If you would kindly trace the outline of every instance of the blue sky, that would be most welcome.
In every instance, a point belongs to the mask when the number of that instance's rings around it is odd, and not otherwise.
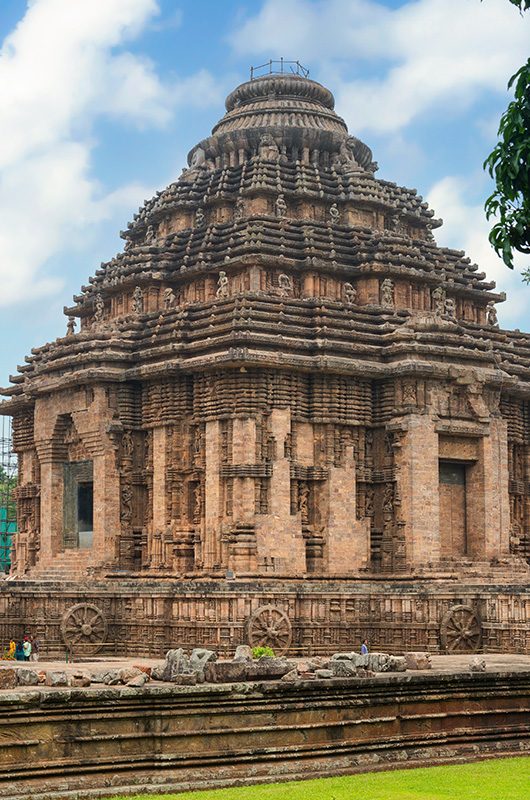
[[[507,0],[420,0],[405,2],[377,0],[182,0],[0,0],[0,308],[0,382],[3,386],[30,349],[63,334],[66,321],[61,310],[103,260],[109,260],[122,244],[118,234],[144,199],[179,176],[189,149],[209,132],[223,112],[225,95],[248,76],[249,65],[280,57],[299,59],[310,68],[311,76],[330,87],[351,132],[369,143],[380,166],[379,176],[418,189],[447,224],[435,233],[438,243],[463,249],[510,295],[499,311],[501,324],[530,330],[529,289],[501,264],[489,247],[482,205],[491,188],[481,165],[494,143],[499,118],[508,101],[506,81],[530,54],[530,14],[523,19]]]

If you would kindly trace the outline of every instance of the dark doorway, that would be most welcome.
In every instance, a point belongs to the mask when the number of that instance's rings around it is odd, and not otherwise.
[[[440,545],[442,558],[463,556],[467,554],[466,500],[466,464],[452,461],[440,461],[439,466],[440,527]]]
[[[93,539],[93,508],[94,504],[93,489],[93,465],[91,461],[64,463],[63,505],[64,543],[65,548],[91,548]]]

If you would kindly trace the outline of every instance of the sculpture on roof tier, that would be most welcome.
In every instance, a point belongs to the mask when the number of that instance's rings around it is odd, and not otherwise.
[[[437,637],[423,621],[447,613],[447,599],[432,588],[441,575],[454,574],[464,595],[467,570],[474,581],[489,580],[489,562],[507,581],[525,573],[530,553],[530,336],[499,329],[494,305],[504,299],[461,251],[437,247],[431,233],[440,223],[416,192],[376,178],[371,148],[350,135],[328,89],[300,75],[269,75],[239,85],[227,98],[226,112],[210,134],[192,149],[182,177],[145,203],[123,233],[125,249],[99,268],[68,309],[68,335],[33,351],[7,390],[3,412],[14,415],[14,446],[20,456],[17,498],[21,523],[12,563],[15,574],[41,578],[57,564],[99,580],[173,579],[170,604],[157,606],[163,580],[140,608],[132,637],[164,641],[168,618],[183,640],[192,635],[204,644],[212,634],[235,642],[245,624],[238,614],[277,602],[285,613],[296,605],[284,598],[306,575],[316,576],[308,606],[300,592],[300,613],[309,615],[304,635],[317,649],[322,607],[337,640],[349,644],[366,599],[344,600],[345,579],[420,576],[432,606],[426,611],[423,594],[407,605],[397,590],[385,589],[393,623],[381,612],[378,623],[386,644],[402,650],[404,637],[431,644]],[[223,600],[229,577],[245,576],[238,604]],[[179,601],[195,577],[215,588]],[[108,604],[119,620],[109,630],[123,630],[120,614],[134,605],[112,599]]]

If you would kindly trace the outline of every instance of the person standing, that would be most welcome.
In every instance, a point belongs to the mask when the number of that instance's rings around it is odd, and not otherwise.
[[[31,641],[30,641],[28,636],[24,636],[23,648],[24,660],[29,661],[31,656],[32,648]]]
[[[15,655],[15,659],[18,661],[24,661],[25,659],[23,644],[20,640],[16,644]]]
[[[368,642],[365,638],[362,642],[360,650],[361,655],[365,655],[369,653],[368,646]]]
[[[35,662],[39,660],[39,650],[40,644],[39,640],[35,637],[36,638],[32,638],[31,643],[32,647],[31,656],[31,661],[35,661]]]

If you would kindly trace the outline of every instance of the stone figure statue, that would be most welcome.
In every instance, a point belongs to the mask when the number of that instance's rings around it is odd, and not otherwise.
[[[127,430],[123,432],[122,439],[122,453],[125,458],[132,458],[134,446],[132,435],[130,431]]]
[[[202,147],[197,147],[194,151],[190,161],[190,169],[194,169],[199,167],[205,164],[206,158],[205,152]]]
[[[220,271],[218,280],[217,285],[216,297],[221,298],[228,297],[229,291],[229,282],[225,271]]]
[[[195,223],[198,227],[203,225],[205,221],[205,217],[204,212],[202,208],[198,208],[195,214]]]
[[[330,208],[329,211],[330,218],[332,223],[335,224],[339,223],[340,217],[340,212],[338,208],[336,203],[333,203]]]
[[[293,289],[292,279],[288,274],[283,273],[280,274],[278,279],[280,291],[282,295],[286,295],[291,293]]]
[[[441,286],[437,286],[432,292],[431,296],[432,300],[432,304],[433,310],[436,314],[441,315],[445,313],[445,307],[446,295],[445,291]]]
[[[302,523],[308,523],[309,519],[309,500],[310,490],[307,482],[303,481],[304,482],[300,482],[299,487],[298,504],[301,515],[301,519]]]
[[[67,336],[71,336],[75,334],[76,322],[75,318],[73,316],[69,316],[68,318],[66,334]]]
[[[238,221],[242,219],[244,214],[244,202],[242,198],[238,197],[235,205],[234,214],[234,220]]]
[[[94,321],[99,322],[103,320],[104,316],[105,309],[104,302],[103,298],[100,292],[98,292],[95,297],[94,304],[95,311],[94,312]]]
[[[456,301],[452,298],[446,298],[445,303],[445,314],[453,318],[457,317],[456,316]]]
[[[279,194],[277,199],[275,205],[276,214],[277,218],[282,218],[285,216],[287,209],[287,205],[284,198],[284,194]]]
[[[494,302],[490,301],[488,304],[486,311],[487,324],[493,327],[499,327],[498,319],[496,310]]]
[[[343,287],[345,302],[351,305],[355,304],[357,295],[357,291],[350,282],[346,282]]]
[[[394,284],[392,280],[386,277],[381,284],[381,305],[386,308],[394,308]]]
[[[143,293],[141,287],[138,286],[134,288],[132,306],[133,313],[143,313]]]
[[[259,157],[270,160],[276,160],[279,155],[279,149],[274,139],[270,133],[264,133],[260,140],[259,147]]]
[[[163,294],[163,299],[164,309],[168,310],[175,304],[176,297],[171,287],[165,287]]]
[[[149,225],[146,232],[145,241],[148,245],[149,244],[153,242],[155,238],[155,230],[153,226],[154,225]]]

